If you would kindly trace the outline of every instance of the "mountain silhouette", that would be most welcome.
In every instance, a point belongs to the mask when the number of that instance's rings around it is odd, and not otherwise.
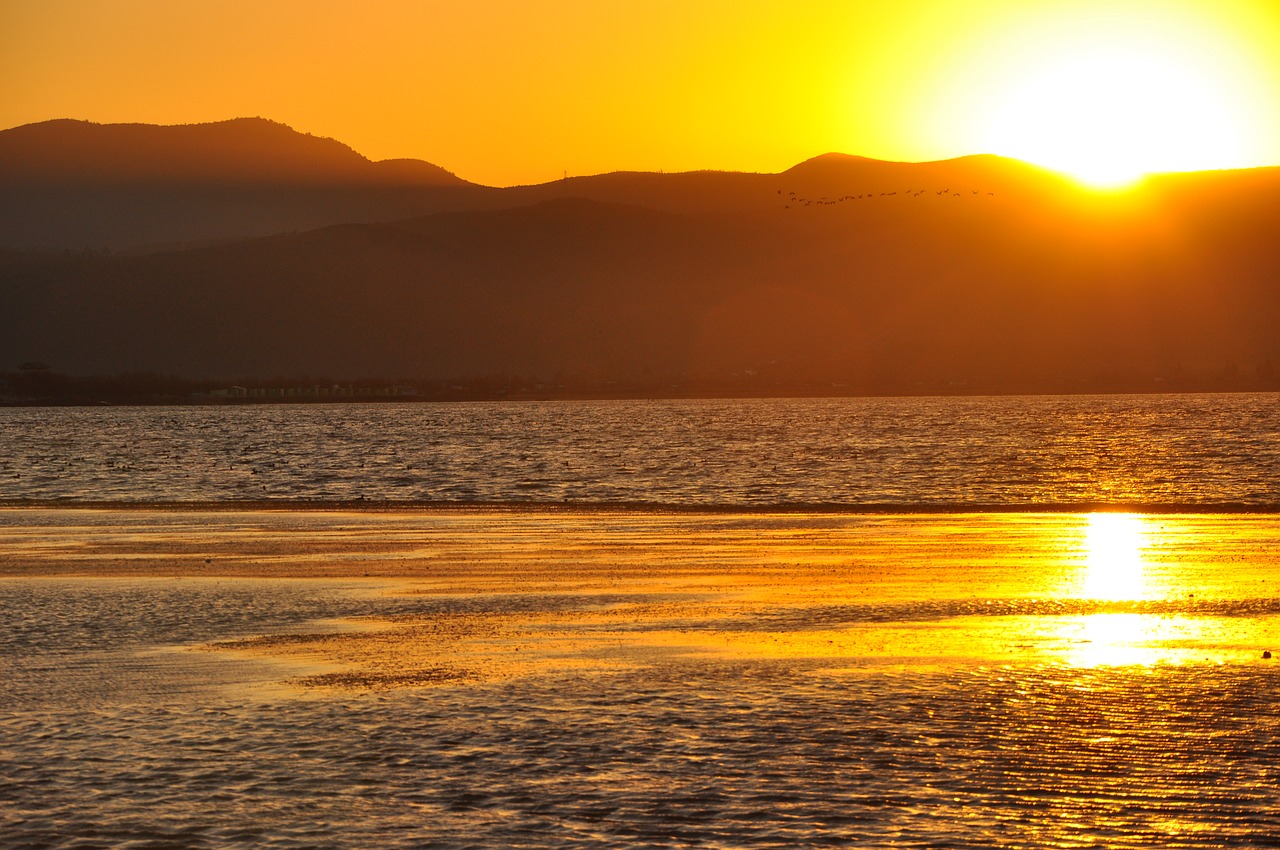
[[[437,166],[409,159],[372,162],[338,141],[296,132],[286,125],[260,118],[240,118],[216,123],[162,126],[142,124],[102,124],[66,119],[31,124],[0,132],[0,179],[7,182],[30,181],[83,185],[237,182],[359,184],[379,181],[423,185],[462,185],[466,182]]]
[[[1164,175],[1114,196],[1086,191],[1055,173],[990,155],[916,165],[825,154],[780,174],[611,174],[501,190],[462,183],[395,188],[397,203],[422,191],[444,210],[386,220],[362,220],[336,200],[329,212],[351,218],[328,226],[182,248],[99,252],[0,252],[0,371],[34,360],[72,374],[154,371],[192,376],[269,379],[302,376],[458,379],[490,376],[596,386],[622,381],[649,394],[689,393],[1073,391],[1277,387],[1273,364],[1280,361],[1280,242],[1280,168]],[[331,156],[363,167],[333,142]],[[363,187],[339,200],[378,198]]]
[[[484,197],[487,189],[469,183],[433,164],[412,160],[371,161],[337,141],[299,133],[281,124],[253,117],[215,123],[188,125],[98,124],[72,120],[56,120],[0,131],[0,249],[124,249],[265,235],[349,221],[375,221],[471,206],[465,197]]]
[[[566,197],[638,205],[670,212],[739,212],[774,209],[787,191],[815,201],[823,196],[896,191],[909,186],[944,188],[951,182],[996,191],[1025,189],[1028,182],[1062,180],[1011,160],[983,155],[938,163],[893,163],[835,154],[819,156],[778,175],[707,171],[666,174],[624,172],[564,179],[544,184],[500,189],[471,184],[432,164],[415,160],[371,162],[340,142],[299,133],[281,124],[255,117],[209,124],[164,126],[57,120],[0,131],[0,250],[146,250],[313,229],[333,224],[383,222],[440,212],[506,208]]]

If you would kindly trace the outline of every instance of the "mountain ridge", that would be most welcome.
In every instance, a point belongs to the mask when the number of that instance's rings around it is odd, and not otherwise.
[[[838,388],[839,394],[980,391],[1057,392],[1096,389],[1231,386],[1237,372],[1273,381],[1280,345],[1274,326],[1280,305],[1280,169],[1161,175],[1125,193],[1092,193],[1051,172],[1001,157],[978,156],[932,163],[885,163],[858,157],[822,155],[780,174],[623,172],[506,189],[476,186],[217,187],[53,193],[46,223],[55,233],[82,228],[118,239],[192,220],[204,245],[118,252],[0,252],[0,368],[36,361],[67,373],[157,372],[226,378],[282,376],[475,378],[488,375],[577,376],[586,381],[752,393]],[[243,226],[239,235],[216,232],[227,220]]]
[[[423,185],[470,185],[439,166],[419,160],[372,161],[335,139],[303,133],[284,124],[255,116],[206,123],[167,125],[135,123],[102,124],[74,119],[57,119],[25,125],[0,132],[0,182],[47,180],[96,184],[179,181],[187,183],[241,181],[251,180],[273,182],[324,181],[343,182],[371,179],[376,173],[395,171],[403,177],[411,175]],[[416,163],[409,169],[401,164]]]
[[[974,200],[969,208],[938,202],[927,216],[900,199],[892,216],[853,205],[761,214],[675,213],[581,199],[554,199],[516,208],[449,212],[385,223],[349,224],[174,252],[133,256],[11,254],[0,257],[0,314],[10,317],[0,335],[0,362],[41,361],[69,372],[161,371],[194,376],[472,377],[488,375],[581,376],[594,380],[700,381],[723,385],[840,386],[851,392],[907,392],[927,390],[1080,391],[1123,379],[1124,386],[1173,387],[1180,376],[1218,375],[1233,365],[1251,374],[1280,359],[1271,320],[1280,313],[1280,255],[1265,232],[1200,236],[1217,241],[1207,260],[1188,261],[1186,245],[1162,230],[1117,235],[1115,223],[1082,215],[1038,221],[1019,205]]]
[[[796,194],[800,201],[908,192],[1032,192],[1070,196],[1075,190],[1067,178],[1012,159],[983,154],[925,163],[897,163],[838,153],[821,154],[776,174],[707,170],[667,173],[624,171],[573,177],[535,185],[498,188],[471,183],[434,164],[410,159],[371,161],[337,140],[305,134],[264,118],[243,118],[220,122],[187,125],[101,124],[64,118],[0,131],[0,248],[15,250],[135,250],[268,235],[347,222],[388,221],[439,212],[520,206],[551,198],[577,196],[601,201],[638,204],[669,211],[769,211]]]

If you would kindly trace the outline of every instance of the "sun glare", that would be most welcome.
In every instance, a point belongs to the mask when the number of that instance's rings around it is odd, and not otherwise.
[[[1093,599],[1116,600],[1132,600],[1145,598],[1147,590],[1142,551],[1146,542],[1142,520],[1130,514],[1091,514],[1085,533],[1084,544],[1086,559],[1083,587],[1085,595]]]
[[[993,129],[1009,155],[1067,173],[1091,185],[1106,187],[1128,184],[1147,173],[1220,167],[1239,158],[1240,128],[1230,109],[1230,93],[1210,84],[1208,78],[1165,58],[1136,54],[1104,55],[1092,54],[1062,60],[1028,75],[1007,98]]]
[[[945,54],[949,76],[928,95],[932,131],[963,136],[968,147],[1015,158],[1067,174],[1088,185],[1105,188],[1123,186],[1151,173],[1250,167],[1268,162],[1274,153],[1266,140],[1274,134],[1273,53],[1268,47],[1270,14],[1192,0],[1067,1],[1012,5],[984,32],[976,32]]]

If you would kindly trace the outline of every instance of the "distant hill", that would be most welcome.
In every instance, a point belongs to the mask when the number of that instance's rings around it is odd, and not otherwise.
[[[429,186],[465,185],[465,181],[433,164],[409,160],[372,162],[340,142],[295,131],[283,124],[259,118],[241,118],[214,123],[164,126],[141,124],[101,124],[69,119],[48,121],[0,131],[0,181],[77,185],[197,184],[210,182],[338,185],[389,182]]]
[[[181,250],[119,255],[0,253],[0,367],[36,360],[68,374],[152,370],[191,376],[499,378],[597,386],[623,381],[650,394],[697,392],[765,393],[974,392],[1278,388],[1280,300],[1280,169],[1164,176],[1123,197],[1095,195],[1022,163],[987,156],[917,165],[824,156],[779,175],[608,175],[498,191],[506,207],[452,211],[387,222],[355,223]]]
[[[932,163],[892,163],[836,154],[821,155],[781,173],[615,173],[505,189],[472,185],[429,163],[399,160],[375,164],[334,140],[311,137],[260,119],[165,128],[56,120],[0,133],[0,373],[34,362],[68,374],[155,372],[230,379],[412,377],[592,387],[627,386],[646,394],[716,393],[1057,391],[1277,387],[1280,361],[1280,168],[1154,176],[1131,192],[1109,195],[1085,191],[1059,176],[1010,159],[983,155]]]
[[[987,156],[924,164],[892,163],[832,154],[816,158],[778,175],[706,171],[674,174],[620,173],[571,178],[540,185],[501,189],[471,184],[430,163],[413,160],[370,161],[339,142],[299,133],[281,124],[253,117],[209,124],[163,126],[56,120],[0,131],[0,250],[153,250],[312,229],[334,224],[384,222],[441,212],[511,208],[565,197],[644,206],[660,211],[737,213],[781,208],[792,195],[816,203],[825,196],[902,191],[906,189],[1024,192],[1036,184],[1061,180],[1011,160]]]
[[[415,160],[370,161],[338,141],[299,133],[281,124],[253,117],[215,123],[171,126],[56,120],[0,131],[0,249],[121,249],[267,235],[349,221],[376,221],[473,206],[488,190],[469,183],[435,165]]]

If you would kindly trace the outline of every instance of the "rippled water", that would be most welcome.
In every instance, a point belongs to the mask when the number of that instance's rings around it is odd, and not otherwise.
[[[654,678],[620,677],[588,697],[570,681],[516,686],[475,703],[447,693],[281,706],[271,712],[230,702],[202,707],[135,707],[106,712],[96,720],[102,737],[81,735],[78,716],[63,711],[10,723],[5,731],[28,741],[21,763],[9,759],[0,826],[21,828],[35,846],[119,846],[145,838],[152,847],[453,847],[818,846],[866,842],[879,846],[1272,846],[1280,826],[1273,775],[1280,753],[1275,716],[1259,707],[1280,697],[1276,678],[1233,670],[1196,675],[1146,671],[976,671],[959,677],[836,681],[783,670],[740,669],[709,677],[704,670],[673,668]],[[1216,724],[1213,736],[1197,735],[1208,719]],[[123,740],[137,755],[121,757]],[[1119,751],[1108,738],[1126,738]]]
[[[785,847],[866,843],[876,846],[1166,847],[1273,846],[1280,828],[1280,672],[1263,664],[1127,665],[1019,664],[893,672],[838,670],[810,657],[716,661],[674,655],[641,669],[586,675],[567,672],[470,687],[284,699],[256,697],[244,686],[265,676],[253,666],[161,653],[90,650],[82,637],[86,619],[137,625],[147,639],[180,644],[245,626],[239,605],[277,628],[299,627],[308,617],[393,610],[429,613],[448,601],[346,595],[352,587],[333,583],[97,582],[41,580],[0,587],[0,614],[43,618],[49,628],[0,645],[0,664],[10,685],[0,699],[0,845],[55,847],[634,847],[638,846]],[[57,661],[72,686],[61,693],[22,687],[39,674],[16,666],[15,659]],[[847,623],[920,614],[851,603],[824,616]],[[983,612],[991,618],[1039,616],[1033,605]],[[925,614],[963,617],[970,605]],[[527,605],[555,608],[556,599],[529,599]],[[1275,600],[1249,613],[1275,616]]]
[[[0,499],[119,501],[327,500],[646,503],[676,505],[852,505],[1014,506],[1114,502],[1178,505],[1280,505],[1280,398],[1274,394],[1195,395],[471,403],[448,404],[225,407],[0,409]]]
[[[679,515],[665,525],[586,515],[550,522],[515,512],[417,514],[408,532],[388,516],[167,514],[19,509],[5,515],[9,563],[98,563],[126,571],[146,563],[175,578],[7,578],[0,581],[0,847],[507,847],[550,848],[878,846],[1145,847],[1277,846],[1280,833],[1280,669],[1259,650],[1280,650],[1280,598],[1272,588],[1278,532],[1270,515],[1131,519],[1105,522],[1008,515],[793,519]],[[1280,403],[1274,395],[700,401],[149,408],[0,409],[0,500],[91,502],[565,502],[702,506],[1028,507],[1099,503],[1280,510]],[[564,622],[589,635],[587,614],[634,601],[604,581],[585,590],[589,566],[614,560],[682,575],[785,573],[792,560],[847,573],[863,592],[827,597],[822,587],[772,604],[754,596],[662,623],[625,625],[605,667],[553,666],[534,674],[383,691],[302,691],[282,683],[328,662],[191,651],[193,645],[261,634],[304,637],[375,616],[430,624],[463,617]],[[482,592],[386,596],[379,581],[194,579],[209,557],[266,571],[276,557],[297,565],[346,564],[352,577],[417,556],[423,577],[448,564],[496,582]],[[498,568],[517,555],[565,568],[564,588],[533,593]],[[1036,534],[1041,525],[1071,531],[1060,558]],[[650,608],[676,607],[677,591],[662,584],[645,598]],[[1049,592],[1024,592],[1024,570],[1040,569]],[[621,637],[650,646],[646,655],[623,652]],[[729,634],[741,651],[714,655]]]

